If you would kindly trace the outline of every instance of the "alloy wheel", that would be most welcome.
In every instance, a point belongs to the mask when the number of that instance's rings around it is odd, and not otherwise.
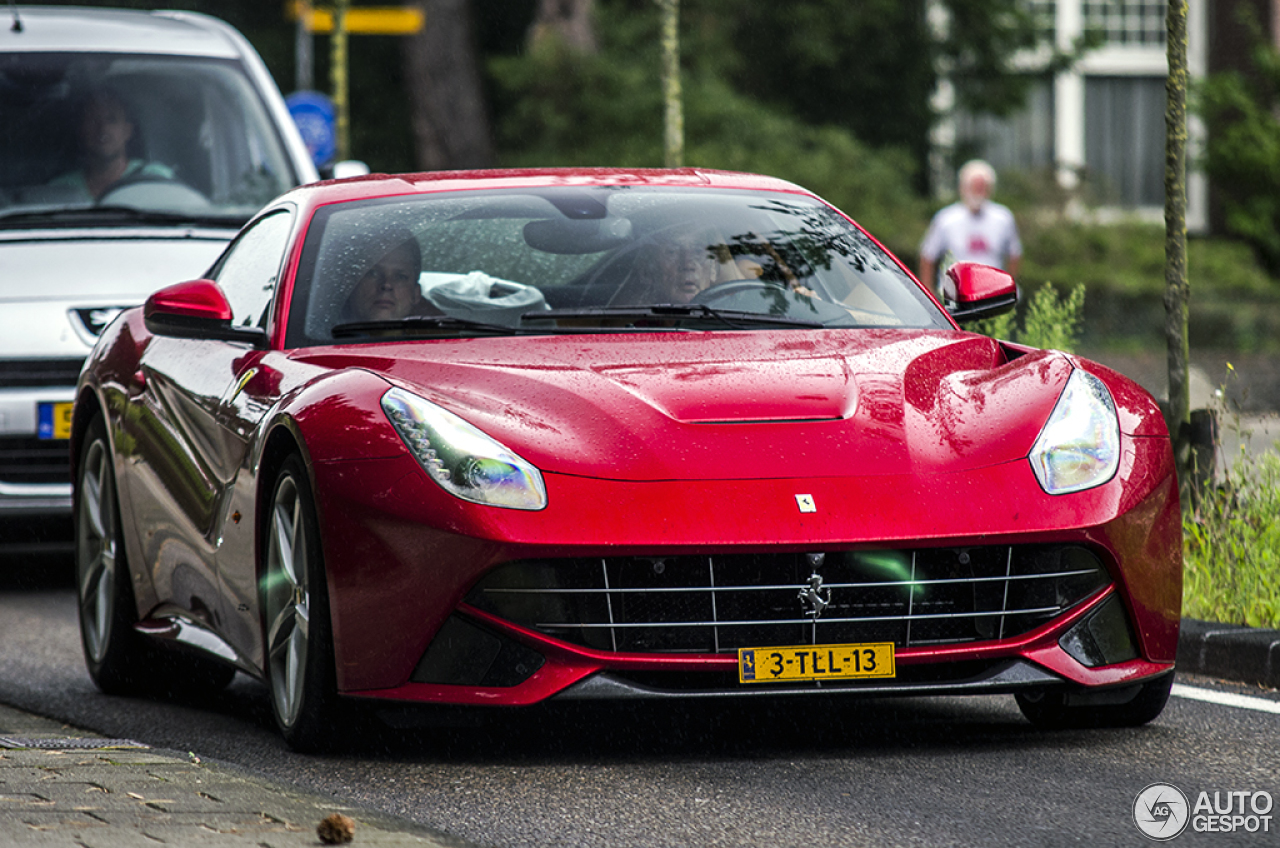
[[[308,555],[305,523],[307,519],[295,480],[287,474],[279,481],[272,506],[268,540],[265,599],[267,628],[267,651],[272,698],[277,716],[285,727],[295,724],[301,710],[306,679],[310,614],[310,597],[308,589]]]
[[[78,509],[76,557],[77,561],[77,580],[82,628],[86,648],[92,663],[102,663],[107,653],[115,610],[118,531],[115,520],[116,510],[110,455],[104,441],[96,440],[86,451],[83,465]]]

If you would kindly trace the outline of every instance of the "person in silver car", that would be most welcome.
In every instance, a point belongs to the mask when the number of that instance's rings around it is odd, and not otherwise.
[[[88,92],[81,103],[76,131],[81,164],[79,169],[61,175],[50,181],[50,185],[75,187],[96,200],[100,200],[110,189],[125,180],[139,178],[174,179],[173,170],[163,164],[130,157],[130,146],[136,134],[136,122],[130,115],[125,99],[117,92],[107,87],[99,87]]]

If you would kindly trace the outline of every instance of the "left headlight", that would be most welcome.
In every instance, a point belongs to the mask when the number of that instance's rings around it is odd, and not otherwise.
[[[1080,491],[1101,485],[1111,479],[1118,468],[1120,452],[1120,430],[1113,400],[1106,386],[1095,376],[1078,369],[1073,372],[1028,457],[1039,482],[1046,492],[1055,495]]]
[[[480,504],[524,510],[541,510],[547,505],[545,486],[540,471],[500,443],[456,415],[420,397],[398,388],[392,388],[381,398],[381,406],[396,430],[430,477],[445,490],[459,498]]]

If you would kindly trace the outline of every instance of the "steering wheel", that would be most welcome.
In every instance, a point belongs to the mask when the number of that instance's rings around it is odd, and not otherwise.
[[[209,207],[209,201],[203,194],[175,178],[152,174],[139,174],[125,177],[110,186],[97,201],[98,205],[123,205],[146,209],[200,209]]]
[[[786,290],[781,286],[775,283],[764,282],[757,279],[738,279],[716,284],[700,292],[692,298],[691,302],[705,305],[744,292],[762,290]]]

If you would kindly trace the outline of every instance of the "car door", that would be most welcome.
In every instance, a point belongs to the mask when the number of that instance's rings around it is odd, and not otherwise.
[[[156,336],[150,339],[139,365],[144,388],[130,415],[137,447],[130,496],[143,531],[141,544],[160,602],[172,604],[195,620],[216,628],[220,620],[216,558],[231,491],[247,447],[247,433],[237,414],[227,414],[247,384],[258,375],[265,352],[246,342]],[[292,213],[284,209],[257,220],[235,240],[210,274],[228,298],[235,327],[265,327],[292,225]]]

